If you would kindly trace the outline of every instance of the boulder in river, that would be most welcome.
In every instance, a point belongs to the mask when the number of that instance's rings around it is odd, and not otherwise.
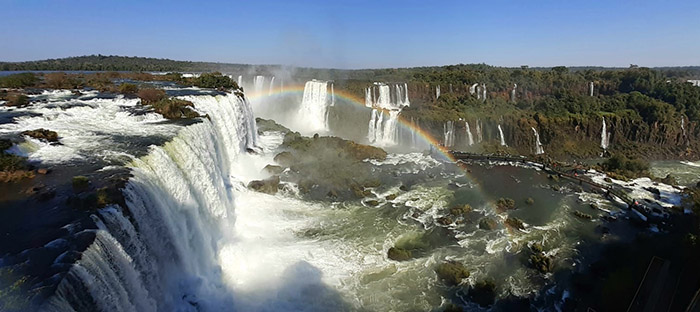
[[[447,262],[440,263],[435,270],[439,278],[447,284],[452,286],[460,284],[462,280],[470,276],[470,272],[465,268],[463,264],[458,262],[452,261],[445,261]]]
[[[269,194],[273,194],[277,193],[279,186],[280,180],[279,176],[274,176],[264,180],[256,180],[252,181],[248,184],[248,188],[252,189],[256,191]]]
[[[402,249],[404,248],[394,247],[389,248],[389,249],[387,253],[388,258],[392,260],[399,261],[406,261],[411,259],[412,258],[412,254],[410,250]]]

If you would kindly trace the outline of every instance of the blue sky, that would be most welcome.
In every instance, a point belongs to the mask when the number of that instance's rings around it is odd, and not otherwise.
[[[93,54],[144,56],[183,60],[346,68],[400,67],[465,63],[484,63],[501,66],[531,66],[582,65],[627,66],[633,63],[641,66],[700,65],[700,1],[424,1],[132,1],[0,0],[0,37],[3,43],[0,52],[0,61],[19,61]]]

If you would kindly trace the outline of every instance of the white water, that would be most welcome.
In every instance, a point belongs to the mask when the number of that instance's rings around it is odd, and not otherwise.
[[[440,87],[438,84],[436,87],[436,99],[439,99],[441,93],[440,91]]]
[[[482,98],[481,96],[482,101],[486,101],[487,93],[486,86],[483,82],[481,85]]]
[[[476,122],[476,127],[477,139],[480,144],[483,140],[482,126],[480,121],[478,118]]]
[[[468,140],[468,145],[471,146],[474,144],[474,141],[472,133],[470,129],[470,127],[468,121],[465,121],[466,132]]]
[[[516,101],[516,94],[517,84],[514,83],[513,89],[511,91],[511,101],[514,102]]]
[[[299,127],[306,133],[322,132],[326,132],[329,130],[328,119],[328,108],[332,102],[328,92],[328,82],[316,80],[306,82],[303,95],[301,106],[298,112],[297,118],[299,123]]]
[[[265,77],[259,75],[254,77],[253,86],[254,95],[258,96],[263,94],[264,85]]]
[[[507,146],[505,141],[503,132],[500,123],[497,128],[498,128],[500,144],[502,146]]]
[[[534,127],[531,127],[532,131],[533,130],[535,138],[535,149],[534,153],[537,155],[545,153],[542,145],[540,141],[540,138],[538,133]]]
[[[478,83],[475,83],[469,87],[469,91],[471,95],[474,95],[476,93],[476,89],[478,85]]]
[[[270,81],[268,93],[268,95],[272,95],[273,91],[274,81],[275,83],[275,77],[273,76]]]
[[[589,96],[591,96],[591,98],[594,94],[594,84],[595,83],[591,82],[589,84]]]
[[[237,81],[237,83],[239,87],[243,87],[243,76],[241,75],[239,75]]]
[[[455,136],[455,131],[454,122],[452,121],[447,121],[443,126],[443,142],[445,147],[450,147],[454,146]]]
[[[606,151],[609,145],[610,134],[611,133],[607,132],[607,128],[606,123],[604,118],[603,116],[602,126],[601,137],[601,141],[600,146]]]

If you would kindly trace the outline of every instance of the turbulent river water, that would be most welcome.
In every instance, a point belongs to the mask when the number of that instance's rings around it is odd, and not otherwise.
[[[461,261],[471,272],[466,285],[485,279],[496,280],[497,298],[528,297],[535,308],[554,309],[568,296],[568,284],[552,274],[541,274],[526,263],[528,246],[535,242],[543,244],[548,255],[554,256],[556,267],[572,271],[595,256],[595,247],[581,248],[599,241],[604,226],[607,239],[624,240],[632,229],[624,223],[606,224],[601,216],[623,216],[619,203],[605,199],[602,194],[566,181],[553,181],[534,165],[500,163],[470,164],[467,171],[438,155],[415,151],[389,154],[385,161],[370,161],[374,175],[382,182],[366,200],[337,201],[306,201],[294,184],[288,182],[276,196],[254,192],[245,187],[250,181],[267,177],[262,168],[272,163],[284,136],[281,132],[257,132],[251,103],[241,96],[180,89],[168,91],[192,102],[200,113],[210,116],[195,123],[172,123],[156,114],[139,110],[138,100],[54,91],[33,96],[40,101],[24,109],[1,108],[6,121],[0,125],[0,134],[8,135],[40,127],[58,131],[62,145],[51,145],[32,139],[11,148],[12,152],[30,157],[30,161],[55,166],[94,166],[103,171],[128,169],[132,175],[123,191],[127,207],[109,206],[90,215],[94,226],[63,225],[64,230],[41,248],[55,251],[52,267],[64,267],[50,279],[56,290],[40,307],[53,311],[292,311],[405,311],[438,309],[453,301],[472,309],[481,309],[469,301],[463,288],[448,286],[435,275],[436,265],[447,260]],[[604,176],[591,171],[587,174],[602,183],[612,183],[632,190],[636,196],[665,207],[678,204],[678,190],[660,184],[661,197],[643,189],[653,183],[645,178],[630,182],[603,180]],[[444,225],[437,221],[453,207],[466,204],[475,208],[457,222]],[[416,251],[413,259],[400,262],[387,259],[387,250],[395,245]],[[73,263],[71,242],[87,235],[95,239]],[[505,212],[497,210],[494,203],[500,197],[513,198],[518,209]],[[520,218],[526,225],[523,231],[509,229],[502,224],[508,216]],[[494,230],[479,229],[478,222],[487,216],[499,222]],[[667,173],[683,166],[695,171],[695,164],[663,164],[657,169]],[[5,254],[1,265],[15,265],[17,255]],[[592,221],[575,217],[574,210],[593,215]],[[376,206],[367,203],[371,198],[379,202]]]

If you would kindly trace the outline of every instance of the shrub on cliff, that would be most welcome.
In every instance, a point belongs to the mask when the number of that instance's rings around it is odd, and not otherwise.
[[[147,89],[142,89],[138,91],[137,96],[141,99],[141,103],[145,105],[151,104],[157,102],[166,98],[166,94],[164,90],[160,89],[150,88],[145,88]]]
[[[81,87],[82,85],[81,81],[76,77],[72,75],[69,75],[63,72],[56,72],[52,73],[48,73],[44,75],[44,82],[47,87],[55,89],[75,89]]]
[[[225,89],[238,89],[237,83],[227,76],[225,76],[217,72],[212,73],[206,73],[202,74],[198,77],[192,79],[192,84],[198,87],[204,88]]]
[[[32,73],[20,73],[18,74],[9,75],[4,77],[0,77],[0,87],[7,88],[23,88],[35,86],[39,82],[39,78]]]
[[[140,91],[139,90],[138,86],[134,84],[128,83],[121,83],[123,84],[119,85],[119,93],[131,95],[135,94]]]
[[[155,111],[161,114],[164,118],[169,119],[191,118],[195,118],[201,116],[193,110],[194,104],[189,101],[178,99],[166,98],[151,104]]]

